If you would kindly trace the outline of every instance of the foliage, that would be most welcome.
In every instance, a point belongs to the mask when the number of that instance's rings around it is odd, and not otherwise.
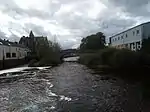
[[[98,33],[88,36],[87,37],[82,39],[81,41],[80,50],[82,52],[86,50],[92,50],[103,49],[105,46],[105,36],[102,32],[98,32]]]
[[[31,67],[35,67],[38,62],[36,59],[32,59],[29,63],[28,66]]]
[[[111,60],[112,60],[110,64],[111,64],[112,67],[119,68],[128,69],[135,68],[140,66],[140,54],[136,52],[125,49],[121,49],[123,50],[117,50],[112,56]]]
[[[120,49],[108,48],[104,47],[104,49],[97,46],[96,42],[96,38],[95,40],[93,39],[92,43],[90,39],[90,38],[94,36],[89,36],[91,37],[84,38],[80,46],[80,55],[79,62],[88,66],[92,68],[94,68],[95,71],[100,71],[101,74],[103,72],[101,71],[111,72],[111,73],[115,72],[115,76],[121,77],[121,78],[130,80],[131,81],[138,81],[143,87],[143,91],[142,89],[143,95],[147,100],[147,97],[150,98],[150,88],[149,90],[150,84],[150,80],[149,82],[150,77],[148,73],[149,73],[150,65],[150,38],[146,39],[144,39],[142,43],[142,47],[140,51],[133,51],[126,49]],[[86,42],[87,40],[87,44]],[[94,44],[95,42],[95,46]]]
[[[142,46],[141,51],[145,53],[150,53],[150,38],[146,39],[145,38],[142,42]]]
[[[50,41],[44,40],[46,39],[41,39],[40,41],[36,43],[36,54],[38,58],[38,62],[37,62],[33,64],[30,65],[39,66],[45,66],[56,65],[61,63],[60,56],[60,51],[61,49],[58,43],[54,43]]]
[[[100,60],[101,60],[98,54],[97,56],[96,53],[86,53],[84,54],[80,54],[79,62],[88,66],[97,65],[102,64]]]
[[[100,50],[94,53],[84,53],[80,55],[80,59],[79,60],[82,64],[89,65],[95,65],[93,66],[102,65],[107,65],[116,69],[132,69],[139,68],[145,66],[149,66],[150,64],[150,56],[148,55],[143,54],[143,53],[131,51],[126,49],[120,49],[122,50],[111,48],[105,48],[107,49]]]

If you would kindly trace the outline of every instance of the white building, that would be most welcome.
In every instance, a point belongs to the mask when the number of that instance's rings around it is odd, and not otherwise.
[[[146,22],[148,23],[144,23],[129,29],[123,32],[117,34],[109,38],[110,44],[109,42],[110,46],[117,48],[127,48],[133,50],[137,50],[141,49],[142,45],[142,40],[144,39],[148,39],[146,38],[150,37],[150,22]]]
[[[13,60],[24,59],[27,55],[28,51],[29,52],[31,51],[27,48],[21,45],[17,44],[13,42],[5,41],[1,39],[0,40],[0,61],[5,60]]]

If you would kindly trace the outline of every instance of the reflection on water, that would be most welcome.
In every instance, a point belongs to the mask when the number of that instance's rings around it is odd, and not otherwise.
[[[2,72],[0,78],[4,77],[8,80],[0,83],[0,112],[140,112],[139,105],[141,101],[140,96],[141,95],[136,92],[140,89],[136,85],[132,85],[125,82],[119,79],[113,78],[102,78],[105,76],[103,75],[90,74],[93,72],[84,66],[76,63],[66,63],[54,68],[31,68],[16,68],[17,70],[13,70],[12,69],[13,73],[9,72]],[[7,77],[14,76],[13,78],[7,78]],[[17,80],[11,80],[15,78]]]

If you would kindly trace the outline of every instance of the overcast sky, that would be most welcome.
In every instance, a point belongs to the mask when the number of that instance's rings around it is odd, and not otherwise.
[[[59,42],[63,48],[69,48],[76,47],[80,44],[80,40],[87,35],[101,31],[105,33],[106,36],[111,36],[111,35],[126,29],[133,26],[150,20],[150,0],[0,0],[0,34],[1,38],[7,38],[14,41],[18,41],[20,37],[24,35],[27,36],[32,29],[35,35],[39,35],[48,36],[49,40],[54,40]]]

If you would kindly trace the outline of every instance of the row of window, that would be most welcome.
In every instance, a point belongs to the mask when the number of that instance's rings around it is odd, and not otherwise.
[[[112,39],[112,42],[119,40],[125,39],[124,38],[122,35],[120,38],[120,36],[117,38]],[[138,35],[139,34],[139,30],[136,30],[136,34]],[[133,37],[135,35],[135,31],[133,31]],[[126,33],[125,37],[127,38],[128,36]]]
[[[133,50],[137,50],[141,49],[141,45],[142,46],[140,41],[138,42],[132,43],[121,45],[116,46],[116,48],[127,48]]]
[[[126,44],[127,46],[126,47],[133,50],[140,50],[141,46],[141,42],[136,42],[134,43]]]
[[[11,53],[6,53],[6,58],[11,58]],[[12,53],[12,57],[16,57],[16,53]]]
[[[6,54],[6,58],[9,58],[14,57],[12,58],[17,57],[16,54],[17,53],[11,53],[7,52]],[[27,55],[24,53],[20,53],[19,51],[18,56],[21,57]]]

